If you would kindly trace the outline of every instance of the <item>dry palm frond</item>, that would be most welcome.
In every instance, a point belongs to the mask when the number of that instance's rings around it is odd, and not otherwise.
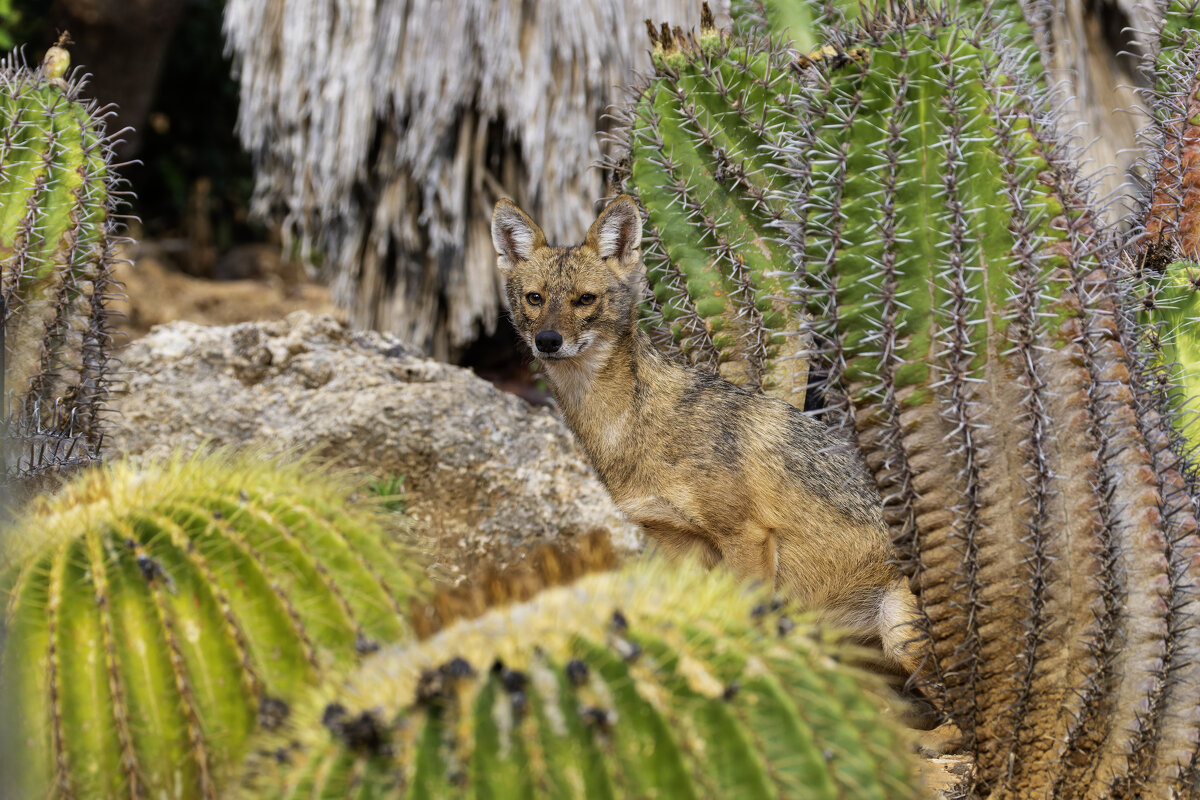
[[[1022,3],[1054,92],[1054,101],[1062,109],[1061,130],[1075,137],[1083,147],[1080,159],[1086,174],[1093,174],[1097,195],[1117,200],[1100,215],[1108,222],[1118,224],[1139,190],[1133,173],[1138,151],[1138,133],[1147,122],[1146,108],[1138,92],[1143,83],[1138,64],[1155,46],[1157,36],[1155,4],[1128,0],[1028,0]]]
[[[488,226],[493,200],[507,194],[544,222],[547,235],[559,241],[579,236],[594,214],[593,202],[603,194],[602,175],[591,167],[602,155],[596,132],[605,111],[640,67],[648,68],[643,18],[668,19],[688,27],[699,21],[699,0],[587,0],[529,3],[522,0],[228,0],[224,28],[240,81],[241,105],[238,133],[256,161],[256,213],[282,221],[285,232],[333,278],[335,296],[357,325],[394,331],[442,358],[497,323],[500,296]]]

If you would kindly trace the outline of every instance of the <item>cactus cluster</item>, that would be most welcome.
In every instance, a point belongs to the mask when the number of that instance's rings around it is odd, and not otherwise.
[[[279,732],[260,740],[246,770],[243,796],[261,798],[425,797],[570,798],[657,797],[887,798],[918,797],[921,787],[907,732],[881,707],[898,703],[872,687],[876,682],[845,663],[854,653],[819,640],[805,624],[722,572],[707,574],[650,560],[544,591],[530,601],[457,623],[418,645],[393,647],[374,656],[347,680],[318,690]]]
[[[346,482],[304,462],[284,466],[217,454],[139,470],[123,463],[85,473],[54,497],[36,499],[10,532],[0,556],[0,591],[6,632],[0,657],[0,708],[4,708],[6,733],[0,757],[5,789],[21,797],[222,797],[255,729],[279,727],[297,698],[327,672],[349,668],[367,653],[413,634],[406,616],[410,599],[423,592],[421,572],[403,548],[392,541],[369,503],[345,503]]]
[[[54,47],[41,67],[30,70],[16,53],[0,59],[0,305],[4,332],[3,381],[0,385],[0,417],[8,421],[4,456],[5,477],[16,478],[39,474],[58,464],[57,451],[71,451],[71,458],[93,458],[101,440],[100,417],[107,391],[111,339],[105,305],[114,288],[110,274],[114,257],[115,211],[120,195],[111,165],[111,139],[105,132],[105,111],[81,96],[82,81],[64,78],[69,60],[65,49]],[[47,437],[57,442],[48,455],[44,442]]]
[[[765,296],[791,298],[798,310],[761,318],[762,339],[811,339],[810,407],[822,400],[825,418],[857,443],[877,481],[901,561],[920,595],[925,624],[936,645],[924,688],[960,726],[980,768],[975,794],[999,797],[1195,796],[1198,753],[1195,719],[1200,712],[1200,630],[1195,629],[1198,543],[1190,474],[1155,391],[1123,285],[1118,243],[1101,225],[1072,158],[1047,119],[1047,103],[1025,70],[1026,52],[1006,44],[976,17],[926,10],[866,19],[818,55],[799,59],[792,88],[778,88],[795,111],[769,151],[787,167],[776,179],[790,205],[783,221],[792,258],[781,274],[753,276]],[[652,235],[689,219],[679,201],[626,181],[646,208]],[[650,275],[659,307],[691,302],[660,266]],[[730,271],[711,252],[706,270]],[[702,71],[714,68],[685,53]]]
[[[1019,59],[1008,59],[1005,45],[956,20],[934,18],[890,27],[867,38],[869,62],[817,72],[811,107],[791,146],[804,169],[796,188],[797,291],[813,317],[830,418],[855,438],[875,474],[900,553],[917,588],[935,645],[934,682],[977,756],[983,786],[995,796],[1119,796],[1133,786],[1156,796],[1185,789],[1194,740],[1188,719],[1198,706],[1200,634],[1187,623],[1195,613],[1195,518],[1178,459],[1141,380],[1140,363],[1115,281],[1113,256],[1067,153],[1040,117],[1043,102],[1022,81]]]
[[[539,549],[522,568],[490,574],[473,587],[431,593],[405,545],[384,533],[377,503],[346,501],[348,482],[304,462],[287,464],[216,454],[137,469],[125,463],[84,473],[55,497],[34,500],[0,552],[0,594],[5,612],[0,643],[0,768],[7,790],[23,797],[178,797],[515,796],[566,797],[918,797],[925,781],[898,715],[905,705],[867,671],[870,655],[818,632],[760,589],[740,585],[730,574],[650,560],[608,572],[614,555],[600,532],[571,554]]]

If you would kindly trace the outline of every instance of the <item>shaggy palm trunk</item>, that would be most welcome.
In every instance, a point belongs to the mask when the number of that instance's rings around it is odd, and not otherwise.
[[[357,326],[393,331],[442,359],[497,323],[501,294],[488,227],[494,200],[507,195],[536,216],[552,241],[576,240],[594,217],[594,202],[604,194],[603,175],[592,167],[603,154],[595,132],[606,128],[604,113],[637,69],[647,68],[642,20],[646,15],[688,26],[698,21],[699,4],[690,0],[595,0],[567,3],[482,0],[442,3],[420,0],[285,1],[229,0],[224,26],[241,84],[240,137],[254,158],[257,178],[254,208],[259,215],[282,222],[285,233],[332,278],[335,296]]]

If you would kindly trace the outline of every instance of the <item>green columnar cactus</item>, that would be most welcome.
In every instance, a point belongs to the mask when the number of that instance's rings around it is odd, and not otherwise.
[[[543,591],[527,603],[494,610],[477,619],[459,622],[418,645],[392,647],[370,658],[344,683],[326,685],[278,732],[260,739],[247,766],[244,796],[260,798],[428,797],[563,798],[661,797],[666,798],[888,798],[921,796],[907,733],[881,706],[896,703],[873,691],[873,680],[837,660],[849,652],[815,639],[807,625],[794,623],[761,593],[739,585],[728,575],[650,561],[582,578],[570,586]]]
[[[976,748],[983,785],[998,796],[1120,796],[1120,786],[1153,787],[1152,797],[1179,786],[1180,751],[1192,737],[1173,718],[1197,708],[1196,633],[1185,622],[1193,613],[1195,523],[1176,459],[1164,450],[1162,424],[1146,407],[1138,360],[1113,278],[1112,259],[1065,153],[1037,116],[1038,105],[1002,46],[959,24],[930,22],[882,32],[869,41],[870,63],[821,72],[791,147],[797,158],[814,165],[797,190],[798,288],[815,320],[834,416],[856,437],[875,473],[938,648],[931,672],[944,690],[944,702]]]
[[[242,759],[248,737],[256,727],[271,729],[282,723],[295,699],[324,673],[349,668],[362,654],[412,635],[405,619],[410,599],[421,590],[420,571],[384,531],[381,514],[367,502],[345,503],[346,481],[306,463],[286,465],[209,455],[141,470],[122,464],[85,473],[52,498],[36,500],[6,538],[0,565],[0,593],[7,632],[0,664],[0,708],[5,708],[8,750],[0,755],[6,789],[20,797],[101,798],[217,798]]]
[[[826,403],[825,418],[857,442],[876,478],[903,565],[913,580],[936,651],[923,676],[927,690],[958,723],[979,762],[977,793],[1003,797],[1192,796],[1197,741],[1190,723],[1200,711],[1200,650],[1196,528],[1186,466],[1171,448],[1170,429],[1146,383],[1146,367],[1118,284],[1115,248],[1100,227],[1068,154],[1042,118],[1044,105],[1022,72],[1023,55],[959,18],[919,14],[904,22],[877,20],[844,37],[830,59],[807,60],[795,114],[779,145],[791,158],[793,274],[786,292],[813,321],[789,332],[813,335],[814,393]],[[659,304],[671,304],[678,289],[659,281]]]
[[[707,5],[699,37],[650,26],[655,72],[644,86],[628,123],[628,169],[617,169],[625,191],[633,193],[648,210],[647,243],[644,259],[653,290],[648,325],[666,332],[687,358],[746,388],[764,391],[802,407],[807,375],[803,338],[783,334],[799,327],[799,308],[783,299],[788,255],[779,227],[787,206],[780,198],[786,179],[782,164],[773,151],[777,135],[795,114],[789,99],[795,89],[782,48],[731,46],[728,37],[715,29]]]
[[[115,232],[116,180],[110,166],[111,148],[104,126],[105,112],[80,96],[82,81],[64,80],[68,59],[65,49],[51,48],[42,67],[32,71],[14,54],[0,61],[0,293],[5,311],[4,396],[0,416],[25,417],[21,424],[75,443],[78,452],[94,453],[101,440],[100,415],[107,390],[110,338],[105,303],[114,286],[110,278]],[[27,471],[33,449],[26,443],[25,450],[7,454],[6,472],[19,475]],[[24,459],[26,470],[16,466]]]

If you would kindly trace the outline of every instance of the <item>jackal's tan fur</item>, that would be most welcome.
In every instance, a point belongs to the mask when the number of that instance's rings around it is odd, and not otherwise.
[[[890,544],[877,493],[853,447],[787,403],[744,391],[713,375],[678,363],[659,353],[637,323],[642,284],[640,256],[641,216],[633,200],[624,195],[611,202],[591,227],[582,246],[549,247],[538,225],[507,199],[497,202],[491,227],[514,324],[539,359],[562,412],[619,507],[670,553],[697,552],[710,566],[723,562],[740,574],[769,581],[801,604],[823,610],[830,621],[880,641],[885,652],[910,671],[915,667],[915,600],[890,560]]]

